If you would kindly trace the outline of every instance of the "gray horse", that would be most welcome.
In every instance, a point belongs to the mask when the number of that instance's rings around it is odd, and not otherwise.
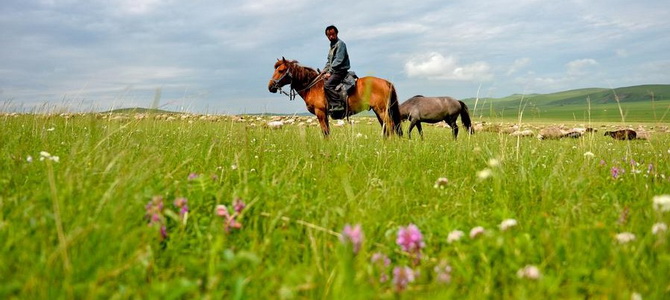
[[[471,126],[471,121],[467,105],[463,102],[450,97],[425,97],[421,95],[417,95],[407,100],[400,105],[400,110],[401,120],[409,120],[410,124],[408,134],[411,139],[411,132],[416,125],[422,140],[423,136],[421,122],[432,123],[436,123],[444,120],[452,129],[454,139],[456,139],[458,134],[458,126],[456,122],[459,115],[461,116],[461,121],[471,135],[474,132]]]

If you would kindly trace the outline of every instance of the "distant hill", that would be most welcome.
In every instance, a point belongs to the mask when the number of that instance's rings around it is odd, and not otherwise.
[[[515,94],[500,98],[470,98],[462,99],[469,107],[474,118],[510,119],[518,119],[519,111],[523,111],[523,120],[532,120],[581,121],[621,121],[623,116],[626,121],[645,122],[659,122],[670,123],[670,84],[668,85],[643,85],[617,88],[613,89],[601,88],[592,88],[578,89],[545,94]],[[138,113],[161,114],[179,114],[184,113],[163,110],[134,107],[111,110],[102,113]],[[296,114],[264,113],[250,113],[245,115],[280,116],[278,115],[314,116],[306,111]],[[370,111],[358,113],[355,117],[370,117],[375,115]]]
[[[521,106],[524,111],[524,117],[546,118],[558,120],[582,120],[586,119],[604,121],[621,120],[621,113],[628,121],[666,121],[667,110],[670,104],[670,85],[640,85],[613,89],[601,88],[592,88],[578,89],[546,94],[516,94],[500,98],[468,98],[462,100],[469,106],[471,111],[475,109],[475,102],[477,102],[476,116],[512,118],[516,117]],[[617,102],[617,97],[621,106],[622,113]]]
[[[101,112],[101,113],[105,114],[112,113],[126,113],[124,114],[133,113],[138,113],[159,114],[180,114],[180,112],[176,112],[158,109],[154,109],[137,107],[132,107],[134,108],[124,108]]]
[[[612,89],[602,88],[590,88],[570,90],[547,94],[527,94],[529,95],[516,94],[501,98],[480,98],[478,103],[491,102],[494,108],[504,108],[509,106],[518,108],[521,99],[532,103],[537,106],[559,106],[575,104],[586,104],[589,99],[592,104],[599,104],[616,103],[616,96],[621,103],[630,102],[651,101],[653,96],[653,101],[670,100],[670,85],[640,85],[638,86],[624,87]],[[474,105],[476,98],[468,98],[462,100],[469,105]]]

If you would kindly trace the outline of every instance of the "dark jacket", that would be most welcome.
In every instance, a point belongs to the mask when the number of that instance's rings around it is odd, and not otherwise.
[[[340,38],[337,41],[331,44],[328,56],[328,60],[324,68],[324,72],[331,73],[346,73],[350,68],[350,63],[346,45]]]

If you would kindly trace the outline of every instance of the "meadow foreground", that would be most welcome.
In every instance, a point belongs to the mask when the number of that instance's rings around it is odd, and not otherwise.
[[[661,299],[670,297],[670,249],[667,227],[670,217],[670,134],[657,129],[668,124],[644,124],[652,132],[647,140],[615,140],[602,133],[618,124],[595,126],[604,129],[575,138],[548,140],[510,135],[501,131],[480,131],[454,141],[448,128],[424,127],[425,139],[381,138],[377,121],[370,118],[355,118],[355,123],[333,128],[329,139],[324,139],[313,118],[294,118],[276,123],[262,117],[67,115],[1,115],[0,170],[0,299],[150,298],[275,299],[333,298],[480,299],[484,297],[513,299],[566,298]]]

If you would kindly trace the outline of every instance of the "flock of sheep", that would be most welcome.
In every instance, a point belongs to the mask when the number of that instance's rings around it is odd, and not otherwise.
[[[591,127],[571,127],[564,125],[554,125],[542,126],[526,124],[521,127],[516,124],[511,125],[500,123],[474,122],[473,126],[474,132],[491,132],[521,137],[535,137],[543,140],[547,139],[578,138],[588,133],[597,133],[600,129],[604,134],[618,140],[633,140],[638,139],[645,140],[649,138],[653,132],[660,132],[670,133],[670,128],[666,126],[654,126],[640,125],[635,128],[624,128],[614,125],[601,125],[599,129]],[[118,120],[137,120],[150,119],[170,121],[208,121],[212,122],[229,121],[244,123],[251,127],[263,127],[271,129],[278,129],[288,126],[319,126],[314,116],[252,116],[230,115],[196,114],[168,114],[124,113],[105,114],[101,113],[96,116],[101,119]],[[349,123],[354,124],[361,123],[374,124],[378,121],[373,118],[362,117],[349,119]],[[71,119],[79,114],[60,113],[43,115],[48,118],[56,116]],[[339,127],[344,126],[348,123],[338,119],[332,126]],[[441,122],[430,126],[449,127],[446,123]],[[3,114],[10,117],[20,115],[15,113]]]
[[[516,124],[508,127],[504,127],[497,125],[486,127],[481,124],[476,124],[474,130],[485,131],[489,131],[507,133],[512,136],[527,137],[536,137],[541,140],[550,139],[573,138],[579,138],[588,133],[597,133],[598,129],[591,127],[567,127],[564,125],[552,125],[536,129],[538,133],[531,129],[526,129],[520,130]],[[604,130],[604,136],[608,136],[618,140],[633,140],[638,139],[645,140],[649,138],[651,133],[656,128],[647,128],[641,125],[636,130],[631,128],[621,129],[603,124],[600,128]],[[670,132],[667,126],[662,126],[657,129],[662,132]]]

